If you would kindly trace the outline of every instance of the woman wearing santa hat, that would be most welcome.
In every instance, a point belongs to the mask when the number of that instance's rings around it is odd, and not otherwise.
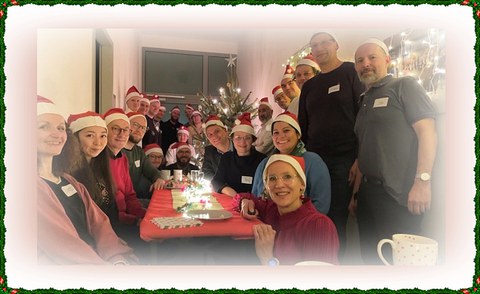
[[[194,158],[196,153],[195,152],[195,148],[191,145],[187,143],[189,138],[189,133],[188,129],[184,126],[180,126],[177,131],[177,139],[178,141],[174,143],[171,144],[168,149],[165,157],[167,166],[172,164],[176,162],[177,160],[176,156],[177,148],[173,148],[177,142],[185,143],[189,145],[191,152],[191,157]]]
[[[330,208],[331,194],[331,188],[330,175],[327,166],[318,154],[312,152],[306,151],[304,144],[301,140],[301,129],[298,123],[296,115],[288,112],[280,113],[273,121],[271,129],[273,142],[275,147],[274,153],[285,154],[304,157],[306,164],[306,174],[307,180],[306,189],[306,193],[311,198],[314,205],[320,213],[327,214]],[[260,197],[264,194],[265,186],[262,180],[262,175],[264,171],[267,161],[265,158],[258,166],[255,174],[252,193]]]
[[[237,194],[234,198],[234,205],[245,219],[259,218],[264,224],[254,226],[255,248],[261,263],[265,265],[275,266],[280,264],[287,265],[292,265],[302,261],[320,261],[332,264],[338,264],[337,256],[339,248],[338,235],[334,224],[326,215],[318,212],[310,199],[304,196],[307,180],[305,173],[305,158],[281,154],[274,154],[267,160],[262,179],[269,195],[270,199],[260,199],[251,194]]]
[[[234,147],[233,151],[229,151],[222,155],[218,168],[211,182],[213,189],[217,192],[233,196],[239,192],[251,192],[255,171],[258,165],[266,156],[259,152],[254,148],[253,143],[256,139],[254,130],[251,123],[250,113],[244,113],[237,118],[231,134]]]
[[[37,101],[37,174],[37,191],[38,257],[39,263],[46,264],[125,264],[137,260],[131,249],[115,234],[107,217],[93,201],[85,187],[63,171],[56,158],[61,152],[67,139],[66,123],[63,117],[58,111],[53,103],[48,99],[38,96]]]

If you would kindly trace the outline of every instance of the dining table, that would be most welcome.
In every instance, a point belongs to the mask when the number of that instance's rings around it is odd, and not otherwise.
[[[150,200],[145,216],[140,224],[140,238],[152,244],[158,264],[259,264],[255,252],[253,226],[261,223],[260,219],[248,220],[243,218],[240,213],[235,211],[232,197],[227,195],[213,192],[203,192],[195,197],[194,192],[181,189],[163,189],[154,191]]]

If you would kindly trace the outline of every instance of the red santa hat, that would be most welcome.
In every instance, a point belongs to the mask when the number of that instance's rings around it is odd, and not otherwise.
[[[112,108],[106,111],[102,118],[104,119],[107,126],[113,121],[118,119],[123,120],[129,123],[130,123],[128,116],[125,113],[123,109],[119,108]]]
[[[312,54],[311,53],[301,59],[297,64],[297,68],[300,65],[307,65],[312,67],[318,71],[320,71],[320,68],[318,64],[315,60]]]
[[[297,130],[300,135],[302,134],[301,129],[298,122],[297,116],[293,113],[286,111],[282,113],[281,113],[273,120],[272,125],[272,132],[273,130],[274,124],[279,121],[287,123],[292,126],[295,130]]]
[[[147,102],[145,103],[150,104],[150,100],[147,94],[145,93],[141,93],[140,103],[141,102]]]
[[[160,103],[159,95],[155,94],[152,96],[151,95],[149,102],[150,104],[156,102]]]
[[[237,117],[235,121],[235,125],[232,130],[231,135],[235,134],[234,133],[239,131],[247,133],[253,135],[251,136],[255,136],[255,134],[251,121],[250,112],[246,112]]]
[[[161,148],[158,144],[154,143],[150,144],[149,144],[144,147],[144,152],[146,156],[154,152],[159,153],[163,155],[163,152]]]
[[[190,117],[191,118],[193,118],[194,115],[200,115],[198,116],[203,117],[203,115],[198,110],[194,110],[196,111],[193,111]]]
[[[211,116],[210,114],[203,125],[203,128],[206,129],[211,126],[216,125],[222,127],[226,129],[226,127],[217,115],[213,114]]]
[[[81,113],[77,114],[73,114],[69,116],[67,122],[72,133],[75,133],[85,128],[94,126],[98,126],[107,129],[106,123],[99,113],[88,111]]]
[[[127,91],[125,99],[125,103],[126,102],[130,99],[134,97],[141,97],[141,95],[140,93],[135,86],[131,86]]]
[[[171,110],[170,113],[175,112],[173,111],[177,111],[180,112],[180,108],[178,106],[174,106]]]
[[[195,110],[190,104],[186,104],[185,107],[185,109],[188,109],[194,111]]]
[[[136,112],[130,112],[128,113],[127,114],[128,119],[129,117],[129,121],[130,121],[135,118],[140,117],[144,119],[146,123],[146,117],[142,113]]]
[[[181,134],[182,133],[187,135],[188,136],[189,136],[189,132],[187,128],[184,126],[180,126],[177,130],[177,134]]]
[[[278,85],[274,87],[272,91],[272,93],[274,96],[275,99],[279,94],[283,93],[283,91],[280,85]]]
[[[39,95],[37,95],[37,116],[48,113],[51,114],[57,114],[63,116],[58,109],[58,107],[50,100],[46,98]]]
[[[184,142],[177,142],[173,144],[172,144],[171,148],[173,149],[177,149],[177,152],[182,149],[186,149],[190,150],[190,145],[188,143]]]
[[[293,79],[294,77],[294,70],[291,66],[287,64],[284,74],[282,78],[282,80],[285,79]]]
[[[269,102],[268,97],[264,97],[260,99],[260,105],[265,105],[269,107],[271,109],[273,109],[270,103]]]
[[[305,161],[303,157],[294,156],[290,155],[282,154],[274,154],[269,157],[269,158],[263,171],[263,177],[264,185],[267,186],[267,176],[268,168],[271,164],[275,162],[280,161],[290,164],[296,171],[302,180],[304,185],[306,185],[305,165]]]

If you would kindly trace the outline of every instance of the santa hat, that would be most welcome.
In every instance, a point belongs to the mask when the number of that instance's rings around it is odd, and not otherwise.
[[[272,93],[274,96],[275,99],[279,94],[283,93],[283,91],[280,85],[277,85],[277,86],[273,88]]]
[[[196,111],[193,111],[190,117],[191,118],[193,118],[194,115],[200,115],[198,116],[203,117],[203,116],[198,110],[194,110]]]
[[[130,121],[135,118],[140,117],[144,119],[146,123],[146,117],[142,113],[136,112],[130,112],[128,113],[127,114],[128,119],[129,117],[129,121]]]
[[[147,94],[143,93],[141,93],[141,97],[143,98],[140,98],[140,102],[147,102],[145,103],[150,104],[150,99],[149,99]]]
[[[160,103],[159,97],[160,99],[159,95],[155,94],[154,95],[150,97],[149,103],[153,103],[156,102]]]
[[[135,86],[131,86],[127,91],[125,99],[125,103],[126,102],[130,99],[134,97],[141,97],[141,95],[140,93]]]
[[[213,115],[209,115],[207,119],[203,125],[203,128],[206,129],[211,126],[214,125],[216,125],[222,127],[226,129],[226,127],[217,115],[211,114]]]
[[[69,116],[67,122],[72,133],[75,133],[85,128],[95,126],[103,127],[103,128],[107,129],[106,123],[105,122],[101,115],[95,112],[89,111],[86,112],[77,114],[73,114]]]
[[[318,64],[315,60],[312,54],[311,53],[301,59],[297,64],[297,68],[300,65],[307,65],[312,67],[318,71],[320,71],[320,68]]]
[[[374,38],[369,38],[360,44],[359,47],[365,44],[375,44],[381,48],[385,53],[388,57],[389,56],[389,52],[388,48],[385,43],[378,39]]]
[[[112,108],[108,110],[107,111],[103,116],[104,121],[105,120],[106,125],[109,125],[112,121],[120,119],[130,123],[128,116],[125,113],[123,109],[119,108]]]
[[[160,108],[158,109],[165,111],[166,111],[166,107],[164,106],[160,106]]]
[[[267,184],[267,174],[268,168],[271,164],[275,162],[280,161],[290,164],[296,171],[302,180],[304,185],[306,185],[305,165],[305,161],[303,157],[294,156],[290,155],[282,154],[274,154],[269,157],[269,158],[263,171],[263,179],[265,187]]]
[[[260,99],[260,105],[265,105],[267,106],[271,109],[273,109],[269,102],[268,97],[263,97],[265,98]]]
[[[251,123],[250,113],[246,112],[237,117],[235,121],[235,125],[232,130],[231,135],[235,134],[234,133],[239,131],[247,133],[253,135],[251,136],[255,136],[255,133],[253,127]]]
[[[163,155],[163,152],[161,148],[158,144],[154,143],[150,144],[149,144],[144,147],[144,152],[146,156],[154,152],[159,153]]]
[[[282,78],[282,80],[285,79],[293,79],[294,77],[294,70],[291,66],[287,64],[284,74]]]
[[[177,130],[177,134],[181,134],[182,133],[187,135],[188,136],[189,136],[189,132],[187,128],[184,126],[180,126]]]
[[[172,144],[171,148],[173,149],[177,149],[177,151],[182,149],[186,149],[190,150],[190,145],[188,143],[184,142],[177,142],[173,144]]]
[[[57,114],[63,116],[58,109],[58,107],[50,100],[46,98],[39,95],[37,95],[37,116],[44,114],[50,113],[51,114]]]
[[[195,110],[190,104],[186,104],[185,107],[185,109],[189,109],[193,111]]]
[[[180,108],[178,106],[174,106],[171,110],[170,113],[171,113],[176,110],[178,110],[178,112],[180,112]]]
[[[296,130],[297,130],[300,135],[302,134],[301,129],[298,122],[297,116],[293,113],[286,111],[282,113],[281,113],[273,120],[272,125],[272,130],[273,132],[273,127],[276,122],[284,122],[290,125]]]

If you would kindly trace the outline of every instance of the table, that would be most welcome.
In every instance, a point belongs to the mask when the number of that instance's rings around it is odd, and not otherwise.
[[[255,265],[259,264],[255,251],[253,235],[253,225],[262,223],[258,220],[246,220],[237,212],[233,211],[232,196],[215,193],[211,194],[225,209],[233,214],[231,218],[223,220],[202,220],[203,225],[196,227],[162,229],[152,222],[152,218],[163,217],[182,217],[182,213],[177,213],[174,208],[171,190],[155,190],[152,196],[145,216],[140,225],[140,238],[150,243],[157,264],[187,264],[202,265],[209,264],[216,265],[220,264],[249,265]]]

